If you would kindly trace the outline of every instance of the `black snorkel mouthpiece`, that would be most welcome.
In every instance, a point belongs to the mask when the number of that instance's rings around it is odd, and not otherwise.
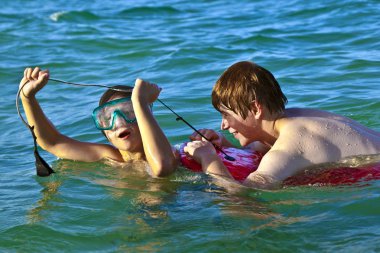
[[[35,163],[37,175],[41,177],[45,177],[51,175],[49,174],[55,173],[54,171],[49,165],[40,155],[38,151],[36,139],[37,139],[34,133],[34,126],[33,126],[29,128],[31,130],[34,141],[34,149]]]
[[[223,152],[223,154],[225,154],[224,158],[229,161],[235,161],[236,159],[228,155]]]
[[[45,177],[51,175],[49,174],[55,173],[53,169],[49,166],[45,160],[39,155],[38,151],[35,150],[34,154],[35,156],[35,163],[37,175],[41,177]]]

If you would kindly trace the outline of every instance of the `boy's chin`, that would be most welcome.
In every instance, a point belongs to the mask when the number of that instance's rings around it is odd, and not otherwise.
[[[113,144],[117,149],[134,153],[135,152],[141,152],[142,149],[143,151],[143,145],[138,142],[136,141],[138,140],[127,139]]]

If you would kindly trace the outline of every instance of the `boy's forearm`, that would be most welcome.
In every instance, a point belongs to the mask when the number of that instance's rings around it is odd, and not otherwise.
[[[154,176],[165,176],[173,172],[177,165],[177,161],[172,151],[172,148],[167,138],[160,127],[158,123],[152,114],[150,109],[148,105],[142,105],[138,103],[134,103],[134,109],[135,113],[139,127],[141,136],[143,143],[145,155],[148,162],[152,168]]]
[[[49,151],[49,146],[52,146],[57,140],[57,136],[60,134],[44,113],[37,100],[34,96],[26,97],[21,94],[21,98],[25,114],[29,125],[34,127],[34,132],[37,138],[38,144],[44,149]]]
[[[274,189],[278,189],[282,186],[282,182],[275,179],[267,175],[264,175],[256,172],[252,172],[243,183],[243,185],[251,188],[258,189],[269,189],[273,190]]]
[[[215,155],[207,155],[202,158],[201,162],[202,170],[207,174],[209,174],[226,178],[233,179],[232,175],[229,172],[217,154],[213,154]]]

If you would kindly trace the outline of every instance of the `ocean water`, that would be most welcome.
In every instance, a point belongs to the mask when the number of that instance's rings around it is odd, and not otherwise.
[[[0,12],[0,78],[1,84],[0,107],[0,134],[0,252],[380,252],[380,180],[342,186],[313,186],[291,187],[275,191],[253,190],[237,194],[216,185],[207,176],[180,169],[168,178],[156,179],[138,171],[138,164],[122,170],[99,163],[83,163],[57,159],[49,153],[40,152],[57,173],[47,178],[36,177],[31,136],[16,114],[15,101],[18,85],[25,67],[36,66],[50,69],[51,77],[73,82],[104,84],[132,84],[137,76],[154,82],[163,88],[160,98],[196,127],[219,129],[220,117],[209,102],[212,85],[226,68],[237,61],[251,60],[267,68],[276,76],[289,100],[288,107],[306,107],[324,109],[347,116],[380,132],[380,2],[375,0],[259,1],[180,1],[92,1],[88,2],[68,0],[49,1],[3,0]],[[107,142],[91,121],[91,113],[103,91],[98,88],[76,87],[50,82],[37,96],[50,119],[62,133],[83,141]],[[153,111],[173,146],[185,142],[192,131],[161,105],[156,103]]]

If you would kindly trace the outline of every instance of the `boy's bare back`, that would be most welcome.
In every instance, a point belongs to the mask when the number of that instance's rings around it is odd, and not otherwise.
[[[279,134],[277,140],[260,165],[257,173],[262,173],[271,177],[277,180],[283,180],[303,169],[319,164],[337,162],[345,158],[353,156],[377,154],[380,153],[380,133],[374,131],[348,118],[327,112],[309,109],[287,109],[283,118],[277,120],[276,125]]]

